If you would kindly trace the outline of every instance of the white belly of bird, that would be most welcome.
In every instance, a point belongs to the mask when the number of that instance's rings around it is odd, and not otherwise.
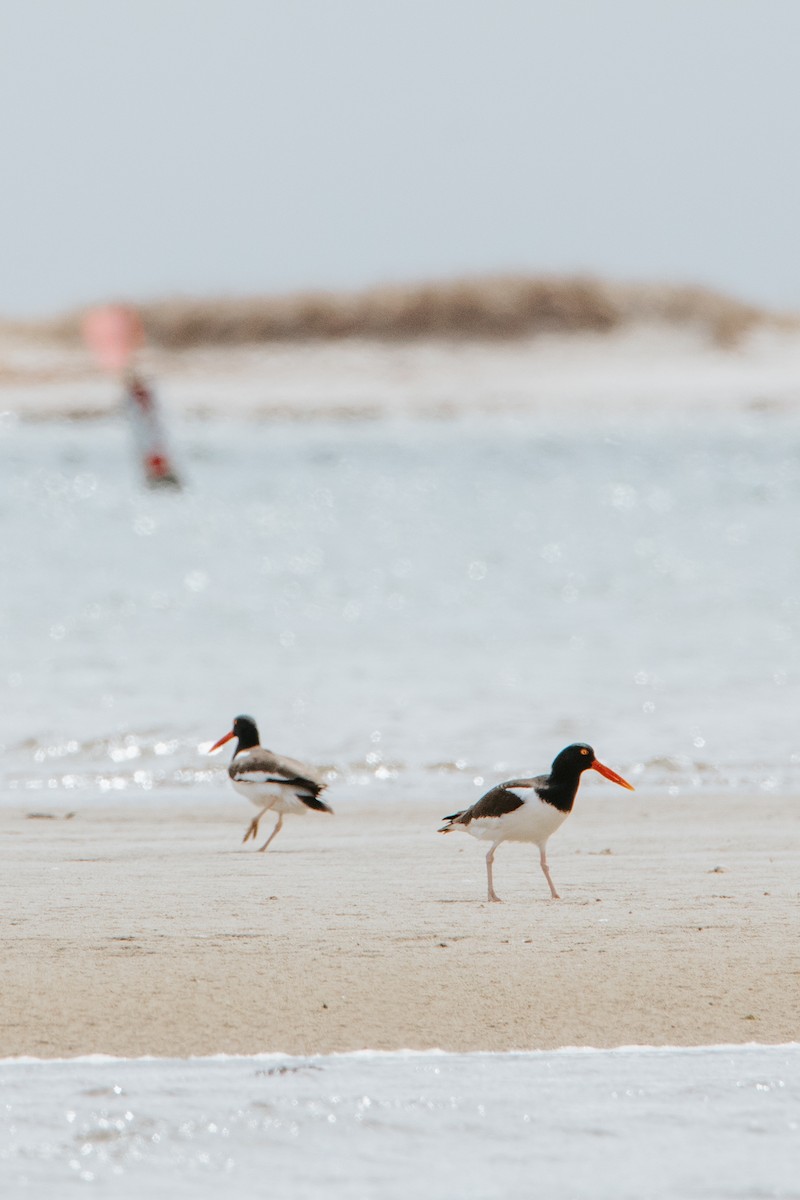
[[[268,784],[261,781],[248,781],[243,778],[232,780],[233,787],[259,809],[268,809],[278,814],[290,814],[301,815],[307,812],[308,808],[296,794],[296,788],[290,785],[274,784]]]
[[[569,814],[537,798],[527,799],[521,807],[498,818],[489,817],[472,820],[465,830],[477,839],[495,842],[503,840],[533,843],[541,847],[566,819]]]

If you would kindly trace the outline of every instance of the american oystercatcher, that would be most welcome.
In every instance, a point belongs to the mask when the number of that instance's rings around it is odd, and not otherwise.
[[[239,740],[228,770],[234,788],[249,799],[260,810],[249,825],[243,839],[256,838],[260,820],[267,811],[278,813],[278,820],[268,839],[258,850],[263,853],[280,831],[285,813],[303,814],[309,809],[333,814],[332,809],[318,797],[327,785],[319,772],[296,760],[274,754],[260,745],[257,727],[252,717],[242,715],[235,717],[232,730],[217,741],[208,752],[212,753],[234,738]]]
[[[591,768],[623,787],[634,791],[633,786],[612,770],[597,760],[591,746],[577,742],[565,748],[554,760],[550,774],[507,781],[494,787],[468,809],[443,818],[446,824],[438,831],[444,833],[462,829],[475,837],[492,843],[486,857],[489,901],[500,902],[493,888],[493,862],[496,849],[504,841],[532,842],[539,847],[541,868],[547,880],[553,900],[560,898],[552,881],[546,858],[546,845],[549,838],[571,813],[582,772]]]

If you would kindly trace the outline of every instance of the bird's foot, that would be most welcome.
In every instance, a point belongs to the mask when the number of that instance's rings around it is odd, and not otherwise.
[[[559,894],[555,891],[554,890],[551,894],[551,898],[554,900],[560,900],[561,898]]]
[[[492,891],[488,895],[488,901],[495,903],[502,903],[502,899]]]
[[[249,826],[243,838],[243,843],[245,843],[251,838],[255,839],[257,835],[259,824],[258,820],[254,819]]]

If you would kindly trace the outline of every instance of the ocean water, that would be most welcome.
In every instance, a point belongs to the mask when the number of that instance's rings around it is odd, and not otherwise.
[[[800,1046],[675,1050],[632,1049],[488,1055],[364,1054],[297,1059],[279,1056],[240,1059],[0,1061],[0,1184],[6,1197],[92,1194],[131,1200],[147,1195],[177,1197],[267,1196],[290,1200],[399,1200],[416,1193],[430,1200],[525,1200],[534,1195],[556,1200],[755,1200],[800,1198]]]
[[[220,765],[198,753],[198,745],[221,736],[237,711],[256,715],[266,744],[364,780],[391,778],[412,792],[431,771],[463,771],[472,776],[543,770],[569,740],[588,740],[608,764],[652,788],[787,788],[800,786],[800,727],[797,722],[800,609],[800,555],[794,534],[800,494],[800,415],[768,409],[691,416],[684,408],[603,416],[578,408],[545,417],[259,423],[217,419],[177,426],[172,435],[188,486],[180,495],[148,492],[139,485],[127,430],[121,422],[23,423],[6,416],[0,423],[4,468],[0,481],[0,615],[3,793],[47,790],[53,800],[179,785],[203,796]]]

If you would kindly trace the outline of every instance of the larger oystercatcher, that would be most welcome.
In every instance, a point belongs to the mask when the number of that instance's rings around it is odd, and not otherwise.
[[[303,814],[309,810],[330,813],[334,811],[318,797],[327,785],[320,772],[296,760],[276,754],[260,746],[257,726],[252,717],[242,715],[235,717],[232,730],[217,741],[208,753],[212,753],[232,739],[237,737],[238,743],[228,770],[233,786],[260,809],[249,825],[243,839],[256,838],[261,817],[270,810],[278,814],[278,820],[269,837],[258,850],[263,853],[281,830],[284,815],[288,813]]]
[[[539,847],[541,868],[547,880],[553,900],[560,898],[552,881],[546,858],[546,845],[549,838],[560,826],[571,812],[583,771],[591,768],[623,787],[634,791],[633,786],[612,770],[598,761],[591,746],[577,742],[565,748],[554,760],[550,774],[507,781],[494,787],[468,809],[443,818],[446,824],[438,831],[444,833],[462,829],[475,837],[492,843],[486,857],[489,901],[500,902],[493,888],[493,864],[495,849],[504,841],[532,842]]]

